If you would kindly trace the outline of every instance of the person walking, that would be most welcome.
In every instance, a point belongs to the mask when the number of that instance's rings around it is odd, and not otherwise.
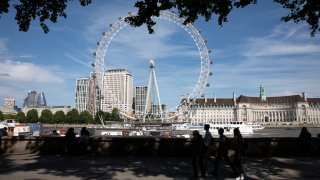
[[[204,164],[205,170],[208,170],[208,162],[211,161],[212,149],[213,140],[210,130],[209,132],[210,126],[209,124],[206,124],[204,125],[205,135],[203,140],[206,147],[206,150],[204,158]]]
[[[205,177],[205,171],[204,167],[203,160],[204,155],[205,147],[202,137],[199,132],[200,131],[194,130],[192,134],[193,135],[192,140],[192,163],[194,179],[198,179],[198,167],[199,165],[201,176],[201,177]]]
[[[232,131],[234,132],[234,136],[235,152],[234,163],[235,167],[237,170],[239,174],[239,176],[235,179],[238,180],[243,180],[244,178],[244,174],[242,166],[242,157],[244,150],[244,140],[240,131],[239,128],[236,128]]]
[[[222,157],[223,157],[226,163],[232,168],[233,172],[232,177],[238,177],[238,173],[239,174],[237,170],[233,164],[228,156],[228,147],[229,141],[227,137],[223,134],[225,129],[221,128],[218,130],[219,136],[220,134],[219,141],[219,146],[217,150],[217,155],[215,161],[215,165],[214,170],[212,173],[212,175],[218,175],[219,164]]]
[[[300,156],[309,156],[311,148],[311,144],[312,138],[311,134],[307,129],[306,127],[302,127],[301,132],[300,132],[298,140],[299,144],[298,143],[299,147],[299,152]]]

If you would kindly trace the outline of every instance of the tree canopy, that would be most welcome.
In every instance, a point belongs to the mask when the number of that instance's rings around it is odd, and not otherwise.
[[[161,10],[175,10],[180,17],[185,19],[184,24],[195,22],[199,16],[203,16],[207,22],[215,15],[218,17],[218,24],[221,25],[228,20],[227,18],[232,9],[237,8],[243,8],[249,6],[249,5],[258,3],[258,0],[222,0],[218,1],[198,0],[138,0],[134,5],[138,10],[138,14],[134,16],[131,16],[125,19],[129,24],[135,27],[146,24],[150,34],[154,32],[153,27],[156,24],[152,18],[154,16],[159,16]],[[30,22],[38,18],[40,22],[40,25],[45,33],[49,33],[49,29],[46,23],[47,19],[53,23],[57,22],[58,17],[67,17],[65,10],[68,3],[72,0],[38,0],[36,1],[20,0],[20,2],[7,0],[0,0],[0,19],[4,13],[8,13],[10,7],[14,7],[16,11],[15,21],[16,19],[20,31],[29,31]],[[320,0],[274,0],[274,2],[280,5],[285,9],[289,10],[290,12],[287,16],[281,17],[281,20],[285,22],[292,21],[296,23],[302,22],[306,22],[309,26],[311,36],[315,35],[317,31],[320,31],[319,23],[320,13]],[[90,4],[92,0],[78,0],[82,6],[86,6]]]
[[[27,122],[33,123],[37,123],[39,120],[38,113],[36,109],[32,109],[27,112],[27,117],[26,115]]]
[[[15,117],[18,121],[19,119],[19,122],[26,122],[26,117],[24,112],[21,111],[19,112],[15,115]]]
[[[58,112],[54,113],[53,118],[54,122],[57,123],[64,123],[66,118],[66,116],[64,112],[62,111],[56,111]]]
[[[50,124],[54,123],[53,119],[53,115],[51,111],[47,109],[46,109],[41,112],[40,121],[42,123],[48,123]]]

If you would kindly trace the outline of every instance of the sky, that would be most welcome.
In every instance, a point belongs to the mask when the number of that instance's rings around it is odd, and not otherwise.
[[[259,96],[259,88],[262,83],[268,96],[283,96],[300,94],[305,91],[308,97],[320,97],[320,87],[318,75],[320,68],[320,48],[319,33],[312,37],[307,25],[303,23],[296,24],[291,22],[287,23],[280,21],[281,17],[289,13],[279,5],[268,1],[259,1],[258,4],[242,9],[235,9],[228,15],[228,22],[218,25],[216,16],[206,23],[201,16],[194,24],[195,28],[200,29],[202,37],[207,40],[207,48],[211,50],[210,58],[214,63],[209,67],[213,74],[209,79],[210,86],[203,90],[206,97],[212,98],[215,94],[217,98],[231,98],[234,91],[236,95]],[[108,31],[111,24],[117,23],[119,17],[124,17],[130,12],[137,12],[134,6],[135,0],[111,0],[109,1],[94,1],[89,6],[83,7],[76,1],[70,1],[66,10],[67,18],[59,18],[57,23],[47,23],[50,29],[49,33],[45,34],[39,25],[38,20],[32,22],[28,32],[20,32],[14,19],[15,9],[11,8],[8,14],[1,15],[0,26],[0,102],[6,98],[14,98],[20,108],[29,90],[34,90],[45,93],[48,105],[68,105],[74,107],[76,78],[87,77],[93,70],[91,63],[95,62],[95,58],[92,54],[98,49],[97,42],[103,38],[102,32]],[[149,35],[146,26],[135,28],[128,25],[118,32],[108,47],[104,61],[107,69],[120,68],[128,69],[132,73],[134,86],[147,86],[149,75],[149,59],[155,59],[155,69],[162,103],[168,105],[169,109],[177,105],[180,97],[191,93],[197,83],[200,73],[200,58],[197,46],[193,40],[185,30],[176,24],[162,19],[156,19],[155,34]]]

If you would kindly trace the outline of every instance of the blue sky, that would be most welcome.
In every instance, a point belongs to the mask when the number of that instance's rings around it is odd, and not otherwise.
[[[318,74],[320,67],[320,48],[319,33],[314,37],[310,37],[310,32],[306,24],[285,23],[280,21],[281,16],[286,15],[287,11],[283,9],[278,5],[268,1],[261,1],[257,4],[244,9],[234,9],[228,18],[228,22],[219,27],[215,16],[208,22],[204,22],[203,18],[199,18],[193,26],[201,30],[203,38],[208,40],[207,47],[213,51],[210,56],[214,63],[210,68],[214,75],[209,78],[210,86],[203,91],[209,98],[215,94],[219,98],[231,98],[234,91],[238,95],[258,96],[261,82],[265,86],[267,96],[278,96],[300,94],[304,91],[308,97],[320,97]],[[50,30],[49,34],[44,34],[37,21],[33,22],[28,32],[19,32],[14,16],[15,10],[11,9],[10,13],[0,17],[0,98],[1,102],[6,97],[14,98],[20,108],[29,90],[44,91],[49,105],[67,105],[74,106],[75,88],[75,79],[79,77],[88,77],[93,68],[89,65],[96,60],[92,53],[98,49],[96,42],[102,40],[102,32],[108,31],[109,25],[118,21],[118,17],[127,15],[129,11],[135,12],[134,1],[114,0],[110,1],[95,1],[87,7],[81,7],[77,1],[72,1],[67,8],[67,19],[60,18],[56,24],[48,23]],[[134,78],[134,86],[147,85],[149,73],[148,63],[150,59],[155,59],[158,84],[162,102],[171,108],[177,105],[180,96],[191,93],[198,79],[200,71],[200,58],[195,44],[190,36],[182,28],[175,24],[158,18],[154,35],[149,35],[145,26],[136,29],[128,25],[116,35],[108,48],[105,60],[106,68],[126,68],[131,72]]]

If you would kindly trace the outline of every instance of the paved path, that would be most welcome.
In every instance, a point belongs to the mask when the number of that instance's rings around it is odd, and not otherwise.
[[[69,180],[109,179],[121,180],[148,179],[157,180],[176,179],[191,179],[192,175],[191,160],[185,157],[136,157],[114,156],[115,157],[101,156],[94,157],[88,156],[59,156],[49,155],[41,156],[30,154],[22,155],[2,155],[0,158],[0,179],[7,180],[57,180],[61,179],[65,180]],[[261,179],[265,180],[288,179],[320,179],[320,158],[260,158],[246,157],[244,161],[245,179],[250,180]],[[215,177],[209,175],[206,179],[230,179],[231,170],[221,161],[219,176]],[[208,167],[212,170],[212,165]]]

